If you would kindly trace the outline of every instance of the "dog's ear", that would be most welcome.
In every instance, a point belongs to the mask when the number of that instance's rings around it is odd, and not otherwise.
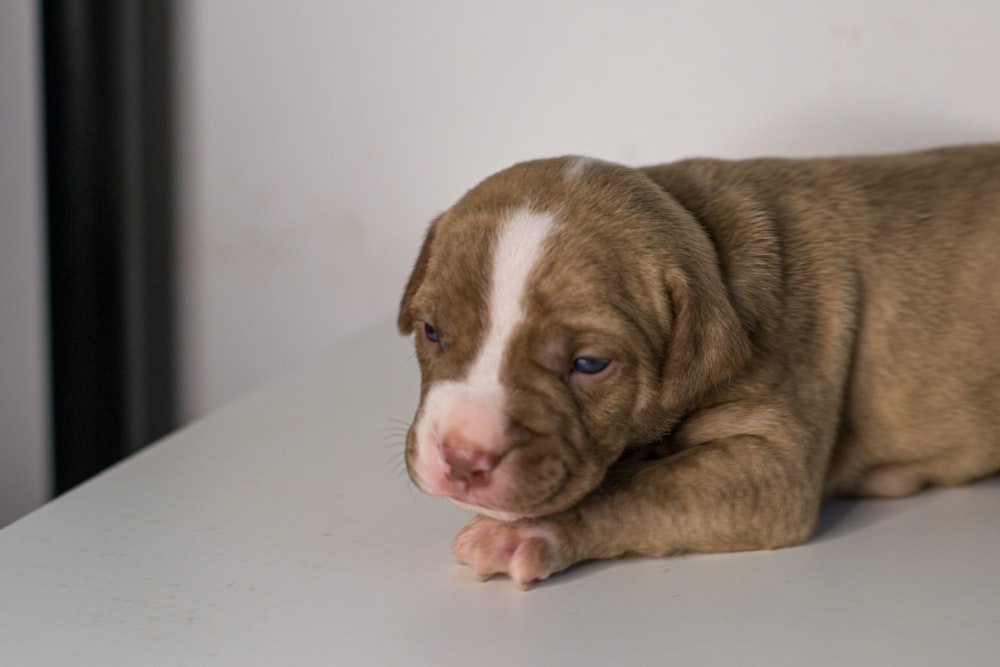
[[[667,278],[674,314],[673,332],[669,344],[663,379],[662,406],[670,412],[688,409],[708,391],[734,377],[744,366],[752,354],[751,341],[730,300],[724,283],[716,266],[711,264],[694,273],[673,270]]]
[[[412,302],[415,294],[423,282],[430,259],[431,251],[437,223],[439,218],[435,218],[431,223],[427,231],[420,251],[404,291],[400,304],[397,322],[398,329],[402,335],[408,335],[412,333],[415,322],[415,315],[412,309]]]

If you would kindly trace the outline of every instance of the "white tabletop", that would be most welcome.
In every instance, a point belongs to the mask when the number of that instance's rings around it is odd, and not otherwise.
[[[408,345],[385,326],[285,382],[267,388],[175,434],[0,532],[0,665],[42,665],[637,665],[997,665],[1000,657],[1000,478],[963,488],[931,491],[902,501],[829,502],[818,534],[807,545],[780,551],[601,563],[577,568],[523,593],[505,578],[480,584],[450,557],[450,539],[468,516],[443,500],[424,497],[407,482],[401,460],[403,429],[415,406],[418,374]]]

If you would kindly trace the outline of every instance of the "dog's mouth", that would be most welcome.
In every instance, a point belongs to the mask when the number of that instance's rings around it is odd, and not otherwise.
[[[415,449],[408,452],[407,460],[410,477],[418,488],[427,494],[447,498],[463,509],[506,521],[547,515],[566,508],[578,500],[571,497],[579,481],[571,465],[556,455],[535,453],[526,448],[517,448],[509,451],[487,470],[455,470],[444,464],[444,457],[434,455],[433,448],[426,460]]]
[[[488,484],[440,495],[444,495],[461,508],[504,521],[512,521],[524,518],[533,518],[554,514],[575,505],[586,494],[579,473],[566,462],[554,456],[544,457],[530,462],[518,461],[515,455],[510,462],[494,471]]]
[[[581,454],[582,447],[553,435],[509,433],[487,446],[475,446],[477,441],[454,436],[442,437],[436,423],[430,422],[426,428],[411,428],[407,438],[406,461],[410,478],[420,490],[427,494],[447,498],[463,509],[505,521],[551,515],[572,507],[598,485],[606,472],[599,462]]]

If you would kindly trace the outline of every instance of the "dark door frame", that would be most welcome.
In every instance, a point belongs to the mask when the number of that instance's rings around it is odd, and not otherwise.
[[[172,14],[169,0],[41,0],[42,17],[50,338],[53,434],[56,492],[63,492],[170,430],[175,424],[174,238],[172,176]]]

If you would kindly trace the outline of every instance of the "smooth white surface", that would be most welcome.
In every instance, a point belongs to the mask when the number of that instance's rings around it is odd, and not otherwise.
[[[999,39],[1000,1],[935,2],[907,0],[754,0],[619,0],[613,3],[572,0],[422,0],[418,2],[331,2],[327,0],[178,0],[179,180],[181,226],[182,403],[185,417],[199,416],[279,373],[391,314],[427,223],[482,178],[521,159],[580,153],[635,165],[695,156],[797,155],[887,151],[1000,137]]]
[[[578,568],[524,593],[502,578],[481,585],[451,559],[449,542],[466,517],[444,500],[421,496],[409,486],[401,469],[402,425],[415,406],[417,374],[408,346],[385,326],[282,384],[275,385],[196,423],[0,532],[0,653],[4,665],[538,665],[995,665],[1000,649],[1000,478],[902,500],[829,503],[818,535],[806,545],[781,551],[598,563]]]
[[[42,504],[49,496],[49,444],[47,426],[47,377],[45,319],[44,230],[42,203],[41,107],[40,102],[40,55],[38,15],[39,3],[29,0],[3,0],[0,4],[0,527]]]

